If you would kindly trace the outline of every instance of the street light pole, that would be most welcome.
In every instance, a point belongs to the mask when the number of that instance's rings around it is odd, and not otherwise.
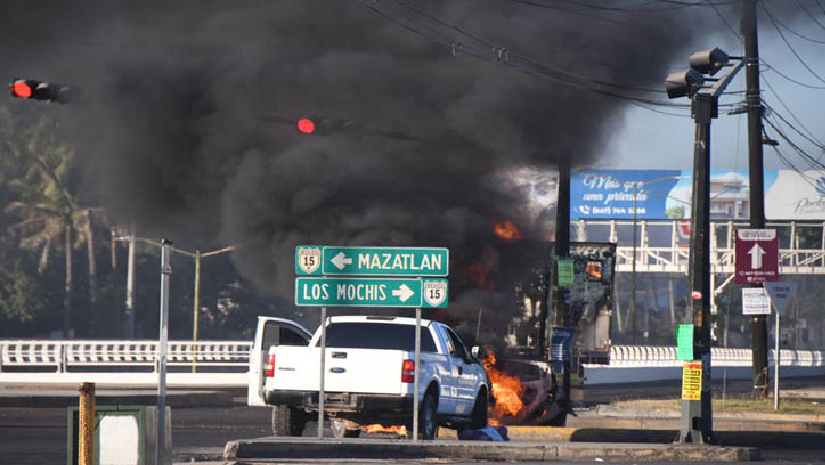
[[[637,342],[636,305],[636,294],[637,290],[636,283],[636,271],[637,239],[637,189],[638,183],[634,181],[633,186],[634,190],[633,197],[633,232],[632,257],[631,296],[631,330],[633,334],[632,341],[635,346]]]

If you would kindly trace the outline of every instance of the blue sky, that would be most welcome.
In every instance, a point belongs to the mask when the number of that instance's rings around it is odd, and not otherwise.
[[[629,105],[624,114],[624,125],[619,127],[603,155],[592,167],[607,169],[692,169],[694,125],[690,118],[667,116]],[[788,119],[792,118],[765,83],[770,83],[794,114],[821,140],[825,137],[825,90],[807,89],[786,80],[775,73],[763,69],[761,88],[764,100]],[[725,115],[721,108],[719,118],[713,122],[711,132],[711,168],[715,170],[748,170],[747,115]],[[770,22],[760,22],[759,35],[760,57],[794,79],[816,86],[825,86],[799,63]],[[825,78],[825,45],[804,40],[783,29],[785,36],[808,65]],[[696,50],[719,47],[731,55],[743,55],[742,45],[720,21],[719,35],[708,37],[706,42],[694,44]],[[816,40],[825,41],[825,30],[804,14],[786,24],[798,32]],[[764,149],[765,169],[787,169],[770,146]],[[780,149],[799,169],[809,169],[811,165],[796,155],[788,144],[780,140]],[[821,151],[787,128],[783,128],[784,132],[814,157],[822,155]],[[745,73],[743,69],[729,87],[729,91],[743,90],[745,86]],[[738,28],[738,8],[723,11],[731,24]],[[672,64],[673,71],[687,68],[687,55],[682,62]],[[740,93],[723,99],[723,103],[733,103],[740,100]],[[818,20],[825,25],[825,18],[820,15]],[[770,136],[776,137],[767,125]],[[760,9],[760,17],[764,18],[764,12]],[[676,101],[687,103],[685,98]]]

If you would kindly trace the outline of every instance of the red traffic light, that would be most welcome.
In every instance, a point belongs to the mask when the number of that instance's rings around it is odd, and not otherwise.
[[[11,92],[13,96],[21,98],[30,98],[32,95],[32,89],[28,83],[24,80],[16,80],[11,87]]]
[[[316,128],[315,124],[311,119],[303,118],[298,120],[297,126],[299,131],[306,134],[312,134]]]

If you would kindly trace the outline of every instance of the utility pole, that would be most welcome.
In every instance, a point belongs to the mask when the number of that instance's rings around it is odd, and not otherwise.
[[[764,176],[762,139],[763,129],[762,117],[763,111],[760,95],[757,23],[757,0],[742,0],[741,34],[744,40],[746,71],[746,98],[748,117],[749,179],[750,185],[750,229],[763,229],[765,225],[764,200]],[[767,330],[766,317],[763,315],[751,316],[751,339],[754,394],[764,398],[767,394],[768,380],[767,357]]]
[[[571,166],[570,160],[564,159],[559,162],[559,176],[557,210],[555,230],[554,254],[559,260],[568,258],[570,254],[570,188]],[[569,310],[566,297],[567,289],[558,285],[558,269],[553,273],[555,277],[556,293],[554,319],[554,326],[565,328],[572,332]],[[567,411],[570,398],[570,377],[571,363],[570,356],[565,355],[562,362],[563,372],[562,380],[564,391],[564,396],[561,400],[563,410]],[[571,353],[572,351],[572,333],[570,339]]]
[[[709,220],[710,164],[710,132],[711,120],[717,116],[717,97],[706,94],[698,93],[692,97],[691,115],[695,122],[694,159],[691,211],[691,226],[689,274],[691,294],[692,320],[698,332],[694,339],[694,359],[701,361],[701,391],[699,400],[682,400],[682,424],[680,436],[680,442],[704,443],[713,442],[712,431],[712,411],[710,385],[710,315],[709,240],[710,224]]]
[[[735,65],[729,65],[730,56],[718,49],[693,53],[689,60],[691,68],[687,71],[668,75],[666,82],[668,98],[691,97],[691,116],[695,124],[693,184],[691,211],[691,231],[689,269],[692,317],[694,328],[691,361],[685,364],[683,374],[681,428],[677,441],[681,443],[707,444],[716,442],[712,429],[711,378],[710,315],[710,302],[713,297],[710,285],[710,265],[709,261],[710,235],[710,139],[711,120],[718,117],[718,99],[743,65],[741,61]],[[706,74],[711,76],[728,65],[733,67],[711,86],[704,86]],[[709,88],[709,92],[700,91]]]

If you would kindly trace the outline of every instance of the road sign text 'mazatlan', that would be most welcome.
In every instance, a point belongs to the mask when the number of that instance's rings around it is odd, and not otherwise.
[[[296,251],[296,274],[301,275],[378,276],[413,276],[444,277],[448,276],[449,260],[449,253],[447,248],[386,247],[311,246],[297,246]]]

